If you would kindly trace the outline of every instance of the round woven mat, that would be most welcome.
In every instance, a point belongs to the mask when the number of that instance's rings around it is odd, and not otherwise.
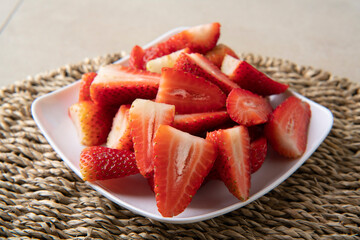
[[[30,107],[35,98],[62,87],[80,78],[83,73],[97,70],[99,66],[110,63],[122,57],[122,53],[107,56],[85,61],[79,64],[66,66],[54,71],[36,76],[1,89],[0,126],[1,151],[0,156],[0,237],[17,239],[21,238],[56,239],[201,239],[360,239],[360,150],[360,86],[345,79],[335,77],[329,73],[309,67],[301,67],[287,61],[244,54],[248,61],[275,79],[289,84],[292,89],[330,109],[334,116],[334,125],[329,135],[309,160],[281,185],[251,204],[225,215],[209,220],[192,224],[175,225],[154,221],[135,214],[115,204],[92,189],[74,174],[63,162],[50,146],[37,127],[31,116]]]

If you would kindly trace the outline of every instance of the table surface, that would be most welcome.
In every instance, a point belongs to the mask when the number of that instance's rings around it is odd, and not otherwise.
[[[121,51],[129,52],[134,44],[143,45],[165,32],[180,26],[192,26],[217,21],[222,25],[220,42],[230,46],[238,53],[251,53],[288,60],[304,66],[310,66],[328,71],[337,76],[347,78],[355,82],[360,82],[360,0],[316,0],[288,1],[284,0],[266,1],[227,0],[219,1],[212,0],[204,1],[185,0],[179,1],[160,0],[156,1],[125,0],[121,1],[109,0],[46,1],[42,0],[0,0],[0,86],[4,86],[37,74],[56,69],[61,66],[79,62],[85,59]]]

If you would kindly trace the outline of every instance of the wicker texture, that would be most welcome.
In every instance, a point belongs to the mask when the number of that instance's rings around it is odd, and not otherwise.
[[[121,58],[122,54],[115,54],[86,61],[78,64],[66,66],[52,72],[44,73],[1,89],[0,126],[0,172],[0,237],[16,239],[20,238],[57,239],[229,239],[360,239],[360,115],[360,86],[346,79],[335,77],[329,73],[309,67],[302,67],[287,61],[244,54],[245,59],[278,81],[288,83],[292,89],[330,109],[334,116],[334,125],[329,135],[307,162],[282,184],[266,195],[246,206],[223,216],[197,223],[177,225],[157,222],[135,214],[118,206],[96,192],[75,175],[63,162],[50,146],[37,127],[31,116],[30,107],[35,98],[62,87],[80,78],[83,73],[97,70],[99,66],[109,63]]]

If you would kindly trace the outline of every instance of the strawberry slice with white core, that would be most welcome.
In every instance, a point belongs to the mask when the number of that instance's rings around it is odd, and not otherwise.
[[[247,200],[249,196],[251,172],[249,157],[250,145],[250,140],[247,128],[244,126],[237,126],[235,127],[223,130],[217,130],[213,136],[209,136],[211,140],[217,142],[218,151],[219,156],[214,165],[219,174],[221,179],[225,184],[230,192],[241,201]]]
[[[172,124],[174,118],[175,112],[175,107],[172,105],[154,102],[150,100],[137,99],[133,102],[129,111],[129,115],[130,129],[133,142],[133,146],[135,153],[137,165],[141,174],[146,177],[150,177],[153,172],[153,138],[156,131],[160,124]]]
[[[191,134],[197,134],[209,130],[207,129],[212,129],[225,123],[231,119],[226,111],[216,111],[214,112],[197,113],[189,114],[181,114],[175,115],[173,126],[178,129]]]
[[[267,122],[268,118],[273,110],[268,99],[258,95],[246,90],[239,88],[233,89],[230,93],[227,98],[226,104],[227,110],[231,119],[238,123],[246,126],[250,126],[260,124]]]
[[[183,71],[181,70],[176,70],[172,68],[163,68],[162,71],[160,83],[156,98],[156,102],[165,103],[175,105],[177,114],[193,113],[215,111],[225,107],[226,96],[218,87],[205,79]]]
[[[242,61],[233,57],[227,54],[224,58],[221,68],[221,71],[227,75],[230,79],[236,83],[242,88],[263,96],[265,96],[282,93],[286,91],[288,87],[288,85],[278,82],[270,78],[265,74],[254,67],[245,61]]]
[[[165,217],[172,217],[181,213],[188,205],[210,171],[213,165],[217,155],[216,149],[213,143],[202,138],[194,136],[176,129],[167,125],[160,125],[155,135],[154,142],[154,189],[158,210]]]
[[[190,49],[189,48],[185,48],[164,56],[157,58],[151,60],[146,63],[146,70],[152,72],[159,73],[160,75],[162,67],[173,67],[177,58],[182,54],[180,53],[190,53]]]
[[[185,53],[180,55],[176,62],[174,66],[175,69],[182,70],[205,78],[220,87],[221,90],[227,94],[234,88],[240,87],[234,82],[229,79],[225,74],[221,72],[219,68],[203,55],[198,53],[194,53],[188,54]]]
[[[122,105],[119,109],[115,116],[113,120],[112,127],[107,139],[107,143],[106,145],[107,147],[121,150],[133,150],[133,146],[132,139],[130,133],[129,117],[129,113],[130,105]]]
[[[311,115],[310,105],[307,103],[294,96],[291,96],[275,108],[268,122],[265,127],[265,133],[268,140],[273,149],[283,156],[290,158],[296,158],[302,156],[306,149],[308,133]]]
[[[119,107],[123,104],[131,104],[136,98],[151,99],[155,98],[158,89],[160,78],[160,74],[150,72],[136,69],[132,69],[128,67],[125,67],[119,64],[111,64],[100,68],[97,75],[91,85],[90,90],[91,97],[93,101],[100,105],[114,105]]]

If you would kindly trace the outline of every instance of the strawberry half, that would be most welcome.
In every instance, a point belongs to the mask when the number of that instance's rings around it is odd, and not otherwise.
[[[208,59],[216,66],[220,69],[225,55],[229,55],[237,59],[239,58],[236,54],[231,48],[224,44],[218,44],[211,50],[206,53],[205,56]]]
[[[267,138],[273,149],[283,156],[290,158],[296,158],[302,156],[306,149],[308,133],[311,115],[310,105],[307,103],[294,96],[291,96],[275,108],[268,122],[265,127],[265,133]]]
[[[82,78],[80,82],[79,99],[78,101],[86,101],[91,100],[90,93],[90,86],[97,74],[98,73],[93,72],[89,72],[82,75]]]
[[[216,148],[211,142],[199,137],[194,136],[176,129],[167,125],[160,125],[155,135],[154,140],[154,188],[158,210],[165,217],[172,217],[177,215],[184,211],[210,171],[216,158],[217,154]]]
[[[255,173],[258,169],[259,170],[263,163],[266,157],[267,153],[267,141],[266,137],[261,137],[255,140],[250,143],[250,159],[251,173]]]
[[[238,123],[246,126],[250,126],[260,124],[267,122],[268,118],[273,110],[268,99],[258,95],[246,90],[239,88],[233,89],[230,93],[227,98],[226,103],[227,110],[231,119]]]
[[[175,69],[180,70],[191,73],[198,76],[203,77],[208,80],[217,85],[223,91],[227,94],[234,88],[240,87],[234,82],[229,79],[225,74],[220,71],[220,69],[204,56],[198,53],[194,53],[188,54],[184,53],[178,58],[174,66]]]
[[[145,70],[144,56],[145,52],[144,52],[143,48],[137,45],[135,45],[132,49],[129,58],[129,67],[135,69]]]
[[[163,68],[158,92],[156,98],[156,102],[165,103],[175,105],[176,111],[178,114],[193,113],[215,111],[225,107],[226,95],[215,85],[201,77],[196,76],[192,74],[180,70],[176,70],[172,68]]]
[[[152,72],[159,73],[160,75],[162,67],[173,67],[177,59],[181,54],[182,53],[189,53],[191,52],[189,48],[185,48],[164,56],[157,58],[151,60],[146,63],[146,70]]]
[[[113,118],[116,112],[115,109],[103,106],[100,106],[91,101],[81,101],[69,106],[68,113],[75,126],[81,144],[86,146],[90,146],[99,145],[105,143],[109,132],[111,128]]]
[[[100,68],[96,77],[91,85],[90,90],[91,97],[93,101],[100,105],[113,105],[118,107],[123,104],[131,104],[136,98],[151,99],[155,98],[158,88],[160,79],[160,75],[156,73],[151,73],[143,70],[133,69],[116,64],[112,64]]]
[[[130,105],[122,105],[119,109],[114,118],[113,121],[112,125],[111,130],[108,136],[106,145],[107,147],[122,150],[128,150],[132,151],[133,149],[133,145],[132,138],[130,132],[129,117],[129,113]]]
[[[136,165],[134,153],[130,151],[113,149],[101,146],[91,146],[83,149],[80,155],[80,170],[84,181],[89,181],[104,180],[124,177],[132,175],[139,173]]]
[[[220,23],[211,23],[193,27],[176,34],[171,37],[167,40],[145,50],[144,61],[145,63],[151,60],[171,53],[185,48],[189,48],[192,52],[196,52],[205,53],[215,47],[217,42],[220,35]]]
[[[217,111],[215,112],[196,113],[190,114],[183,114],[175,115],[173,126],[175,128],[191,134],[197,134],[216,127],[221,125],[227,122],[230,118],[227,112],[225,111]]]
[[[219,153],[219,154],[214,166],[220,175],[220,179],[224,182],[229,191],[240,200],[244,201],[248,199],[251,182],[250,183],[251,173],[249,157],[250,141],[248,131],[245,126],[238,126],[223,130],[218,130],[213,136],[209,136],[206,138],[216,143]]]
[[[153,138],[155,133],[157,129],[160,124],[172,124],[174,118],[175,112],[175,108],[173,105],[158,103],[148,100],[136,99],[133,103],[129,111],[129,117],[131,133],[136,159],[137,165],[141,174],[146,177],[150,177],[153,172],[154,165],[153,164]]]
[[[221,68],[221,71],[227,75],[230,79],[236,83],[242,88],[250,91],[259,95],[265,96],[282,93],[286,91],[288,87],[288,85],[277,82],[270,78],[265,74],[255,68],[251,65],[245,61],[239,60],[227,54],[224,58]]]

